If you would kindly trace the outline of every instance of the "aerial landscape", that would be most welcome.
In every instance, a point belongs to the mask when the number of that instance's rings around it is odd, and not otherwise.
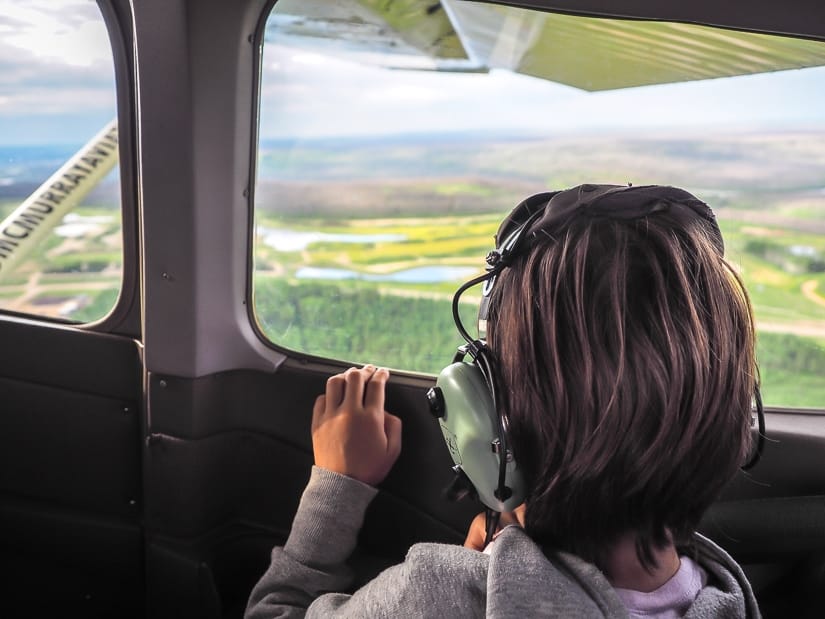
[[[691,190],[714,206],[727,242],[727,256],[749,286],[760,332],[759,347],[766,402],[790,406],[813,406],[825,398],[821,377],[825,368],[825,150],[821,132],[718,133],[712,138],[660,134],[641,137],[579,135],[544,138],[490,136],[486,138],[374,141],[354,146],[346,140],[262,144],[256,200],[255,309],[263,333],[283,346],[317,355],[357,360],[376,360],[389,366],[436,373],[449,359],[458,341],[449,308],[452,293],[460,283],[480,271],[501,216],[532,192],[566,187],[588,181],[674,184]],[[464,317],[473,325],[473,294],[470,290]]]
[[[642,136],[580,134],[535,137],[503,134],[403,135],[383,137],[262,141],[255,198],[254,317],[262,333],[277,345],[313,355],[380,363],[394,368],[433,373],[448,363],[459,341],[449,312],[452,293],[460,283],[480,272],[501,217],[528,194],[587,182],[676,184],[693,192],[714,207],[727,242],[726,256],[746,282],[754,305],[759,331],[759,353],[766,403],[787,406],[822,406],[825,389],[825,251],[825,131],[708,133],[713,137],[659,133]],[[72,321],[94,321],[105,316],[117,300],[121,274],[120,220],[117,175],[113,174],[55,229],[50,239],[13,273],[0,279],[0,300],[4,309]],[[0,161],[0,218],[8,214],[72,152],[69,147],[44,148],[23,155],[5,146]],[[471,326],[479,292],[470,290],[461,312]]]

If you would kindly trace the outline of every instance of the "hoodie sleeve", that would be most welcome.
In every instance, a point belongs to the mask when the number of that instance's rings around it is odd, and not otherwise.
[[[359,531],[362,525],[365,511],[377,492],[375,488],[351,478],[314,466],[309,481],[303,494],[286,545],[273,549],[269,568],[253,589],[245,613],[246,619],[258,619],[276,617],[302,617],[310,604],[323,593],[345,591],[354,577],[345,563],[355,548]]]

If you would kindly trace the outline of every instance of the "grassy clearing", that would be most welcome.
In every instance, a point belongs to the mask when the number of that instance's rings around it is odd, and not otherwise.
[[[4,286],[24,286],[29,281],[30,275],[30,270],[17,269],[18,270],[0,279],[0,285]]]
[[[120,286],[118,281],[118,284],[109,289],[103,290],[98,292],[92,296],[86,305],[71,314],[70,318],[79,322],[92,322],[100,319],[107,315],[113,308],[116,302],[120,292]]]
[[[19,206],[21,202],[16,200],[4,200],[0,199],[0,221],[6,217],[15,209]]]
[[[797,232],[773,226],[758,226],[740,222],[721,221],[721,226],[726,243],[726,256],[739,272],[748,289],[757,319],[784,322],[791,327],[795,321],[822,321],[825,327],[825,305],[818,303],[802,294],[802,285],[812,280],[817,282],[817,290],[825,295],[825,260],[825,236]]]
[[[802,373],[774,368],[770,368],[762,371],[762,391],[763,401],[766,406],[801,408],[825,408],[825,382],[822,374],[814,373]]]
[[[69,302],[75,301],[80,309],[73,312],[68,317],[86,321],[98,319],[107,313],[113,305],[100,309],[99,304],[109,302],[113,304],[119,290],[122,265],[120,210],[114,203],[98,206],[80,206],[73,210],[72,215],[100,219],[76,220],[70,223],[86,224],[90,227],[77,236],[61,236],[55,229],[29,254],[13,273],[5,274],[0,282],[2,286],[20,286],[15,292],[6,292],[2,298],[9,300],[33,294],[24,310],[37,315],[54,317],[70,308]],[[11,210],[19,205],[19,201],[0,203],[0,213]],[[101,292],[101,286],[109,286]]]
[[[446,196],[466,195],[488,197],[494,195],[495,192],[493,187],[485,185],[466,183],[445,183],[436,185],[434,189],[436,194]]]
[[[68,284],[77,284],[79,287],[90,283],[90,276],[88,272],[56,272],[42,275],[38,283],[43,286],[56,285],[64,286]],[[112,285],[119,285],[120,281],[120,277],[113,276],[109,273],[100,273],[92,280],[97,285],[106,282]]]

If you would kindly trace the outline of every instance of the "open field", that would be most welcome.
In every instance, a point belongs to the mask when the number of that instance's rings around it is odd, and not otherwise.
[[[41,246],[36,247],[24,262],[13,272],[0,279],[0,305],[3,309],[53,318],[92,321],[103,317],[112,309],[120,287],[122,263],[120,211],[112,206],[95,207],[81,206],[66,217]],[[0,214],[9,214],[20,203],[7,200],[0,203]],[[100,299],[113,298],[107,307],[101,306]]]

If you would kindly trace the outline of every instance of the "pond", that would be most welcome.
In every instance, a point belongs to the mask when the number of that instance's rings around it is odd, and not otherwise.
[[[262,237],[263,243],[281,252],[304,251],[310,244],[320,242],[327,242],[361,244],[383,242],[399,242],[407,240],[407,236],[403,234],[363,234],[329,233],[310,231],[299,231],[284,229],[277,229],[258,227],[258,232]]]
[[[352,280],[409,284],[434,283],[465,280],[478,273],[478,269],[474,267],[450,266],[433,265],[406,269],[384,274],[375,274],[361,273],[347,269],[333,268],[305,267],[299,269],[296,273],[296,278],[303,279]]]
[[[115,219],[111,216],[90,216],[68,213],[63,219],[60,225],[55,228],[54,233],[58,236],[65,238],[79,238],[93,232],[97,232],[102,229],[104,225],[109,223]]]

